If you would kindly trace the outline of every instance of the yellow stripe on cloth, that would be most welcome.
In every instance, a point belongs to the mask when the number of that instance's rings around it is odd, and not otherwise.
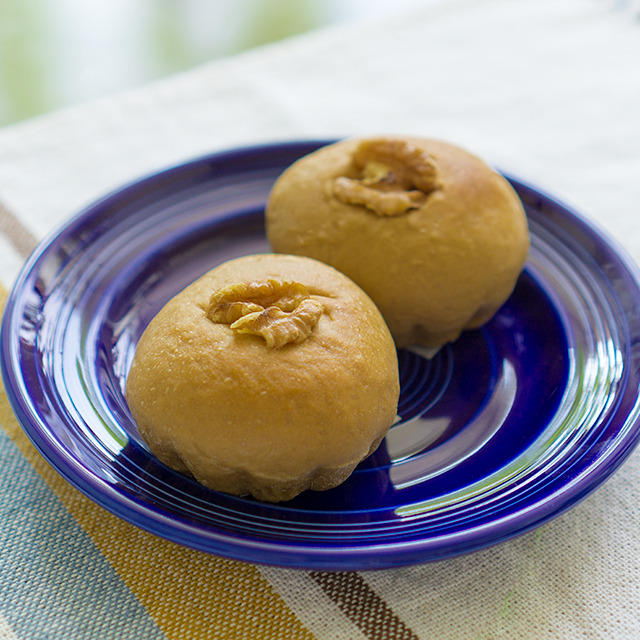
[[[288,638],[295,640],[312,640],[314,636],[309,632],[253,565],[225,559],[186,548],[152,535],[120,519],[98,506],[74,488],[52,469],[31,444],[19,425],[11,409],[3,387],[0,387],[0,422],[12,440],[89,536],[170,640],[208,640],[219,637],[228,640],[253,638],[261,640]],[[6,300],[6,291],[0,286],[0,314]]]

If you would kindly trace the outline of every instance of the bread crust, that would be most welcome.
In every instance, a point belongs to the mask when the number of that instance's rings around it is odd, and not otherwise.
[[[344,481],[357,465],[379,444],[396,416],[399,387],[396,351],[388,329],[374,304],[358,286],[331,267],[306,257],[267,254],[233,259],[207,273],[167,303],[148,326],[139,341],[127,381],[126,398],[142,437],[156,457],[175,469],[189,472],[206,487],[238,495],[251,494],[259,499],[271,501],[288,500],[306,489],[327,489]],[[275,348],[268,346],[262,336],[235,332],[225,322],[213,322],[207,314],[212,294],[231,285],[272,279],[302,283],[324,310],[307,338]]]
[[[267,235],[274,251],[309,256],[331,265],[351,278],[368,293],[382,313],[398,346],[417,344],[434,348],[456,339],[463,329],[481,327],[510,296],[527,257],[529,240],[526,216],[519,198],[506,180],[477,157],[458,147],[439,140],[410,137],[393,137],[372,140],[387,150],[394,144],[409,158],[421,154],[422,162],[432,173],[426,187],[411,188],[412,207],[401,213],[386,205],[378,215],[361,202],[367,198],[355,190],[350,202],[341,192],[346,180],[357,178],[359,168],[354,161],[362,144],[371,144],[371,139],[346,140],[323,148],[297,161],[278,178],[271,192],[266,212]],[[390,163],[381,151],[380,158]]]

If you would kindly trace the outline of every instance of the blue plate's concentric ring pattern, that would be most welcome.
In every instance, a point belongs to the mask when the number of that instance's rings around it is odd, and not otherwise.
[[[624,253],[577,214],[533,188],[513,180],[529,215],[532,240],[530,258],[511,298],[482,330],[469,332],[428,360],[418,349],[399,352],[402,389],[397,421],[379,449],[340,487],[324,493],[307,492],[287,504],[271,505],[209,491],[158,463],[142,444],[123,397],[126,374],[140,333],[165,301],[205,271],[233,256],[269,250],[263,230],[263,206],[273,181],[288,164],[321,144],[300,142],[235,150],[195,160],[132,184],[95,203],[38,248],[22,272],[7,305],[0,341],[5,386],[20,422],[43,455],[73,484],[114,513],[157,534],[203,550],[245,560],[300,567],[362,569],[428,561],[476,549],[526,531],[571,506],[609,476],[633,449],[639,437],[640,291],[638,272]]]

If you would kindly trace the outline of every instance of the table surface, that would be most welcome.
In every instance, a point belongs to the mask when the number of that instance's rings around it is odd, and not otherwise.
[[[258,0],[184,0],[170,2],[115,0],[98,4],[81,0],[30,0],[26,2],[0,2],[0,126],[149,82],[212,60],[329,25],[357,20],[364,15],[388,15],[429,0],[332,0],[271,0],[265,3]]]
[[[336,27],[221,60],[144,87],[0,130],[0,295],[4,298],[25,258],[38,242],[93,199],[135,177],[212,150],[275,140],[397,132],[444,138],[473,150],[494,165],[541,186],[586,214],[640,261],[640,72],[640,8],[637,3],[608,1],[442,0],[392,17]],[[635,452],[611,479],[569,512],[518,538],[475,553],[427,565],[372,572],[310,572],[246,564],[196,552],[155,537],[116,518],[81,495],[54,472],[27,441],[2,392],[0,406],[0,639],[153,638],[429,638],[486,640],[498,638],[631,638],[640,635],[640,488],[640,452]]]

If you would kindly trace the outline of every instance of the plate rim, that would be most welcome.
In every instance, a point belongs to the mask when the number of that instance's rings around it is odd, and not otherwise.
[[[408,541],[337,546],[256,539],[239,532],[230,534],[220,529],[198,527],[154,505],[153,509],[127,495],[89,471],[67,450],[56,446],[30,418],[29,406],[20,389],[19,367],[11,348],[20,290],[45,254],[63,237],[73,235],[74,229],[92,217],[104,205],[133,191],[150,187],[172,175],[177,176],[188,168],[204,163],[219,162],[231,157],[241,157],[276,149],[308,150],[332,143],[335,139],[301,139],[268,142],[211,152],[155,170],[113,189],[84,207],[42,240],[24,263],[6,300],[0,331],[0,361],[6,394],[21,427],[36,448],[61,476],[92,500],[115,515],[151,533],[195,549],[240,560],[285,567],[351,570],[376,569],[433,561],[487,547],[524,533],[574,506],[597,488],[623,464],[640,440],[640,417],[627,415],[624,421],[633,420],[628,433],[604,458],[599,458],[568,484],[564,484],[543,500],[499,518],[456,532]],[[613,252],[640,292],[640,269],[624,247],[605,230],[576,209],[536,186],[507,172],[500,171],[517,189],[526,191],[569,218]],[[520,523],[509,529],[508,523]]]

